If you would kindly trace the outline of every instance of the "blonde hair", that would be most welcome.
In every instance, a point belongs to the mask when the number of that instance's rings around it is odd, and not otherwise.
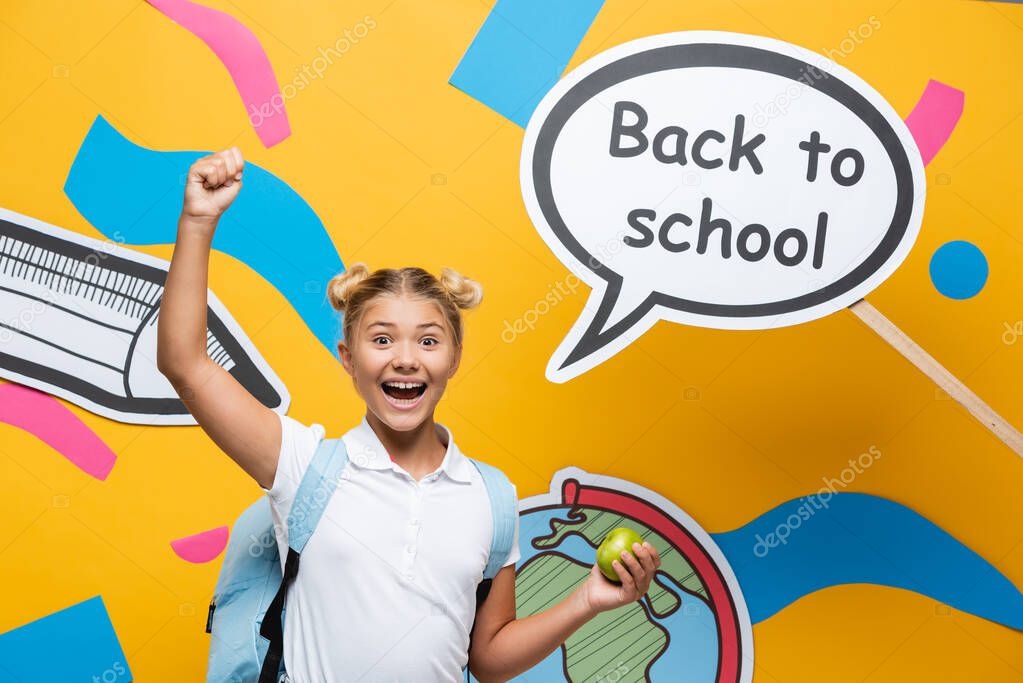
[[[420,267],[387,268],[370,271],[365,263],[357,262],[330,280],[327,289],[328,298],[333,308],[343,313],[342,335],[344,340],[349,340],[359,320],[372,301],[380,296],[398,297],[405,294],[418,299],[437,303],[453,334],[456,348],[461,348],[464,334],[461,311],[474,308],[482,302],[482,286],[476,281],[466,277],[451,268],[443,268],[439,279]]]

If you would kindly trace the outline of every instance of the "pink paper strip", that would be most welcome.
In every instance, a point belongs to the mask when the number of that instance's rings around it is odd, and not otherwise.
[[[935,80],[931,79],[911,113],[906,117],[905,121],[920,151],[925,166],[929,163],[949,138],[963,113],[965,96],[964,92]]]
[[[269,148],[287,138],[291,133],[283,98],[271,64],[259,40],[245,25],[229,14],[185,0],[148,0],[149,4],[198,37],[218,56],[230,74],[243,101],[250,121],[263,144]]]
[[[170,545],[174,551],[180,558],[193,563],[205,563],[214,559],[225,549],[229,535],[229,529],[226,525],[208,531],[171,541]]]
[[[53,396],[16,383],[6,383],[0,386],[0,421],[29,432],[53,448],[86,473],[100,480],[105,480],[115,464],[117,457],[101,438]]]

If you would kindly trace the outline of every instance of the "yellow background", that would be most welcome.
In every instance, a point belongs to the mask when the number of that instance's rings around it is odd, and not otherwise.
[[[8,0],[0,5],[0,205],[91,236],[103,237],[76,212],[61,188],[87,128],[100,113],[133,142],[159,150],[213,150],[239,144],[246,158],[287,181],[320,215],[346,264],[451,266],[484,283],[484,305],[468,315],[464,363],[437,410],[465,452],[503,468],[524,498],[547,490],[551,473],[568,464],[635,481],[673,500],[712,533],[735,528],[780,503],[816,491],[872,445],[883,455],[847,489],[891,498],[921,513],[986,558],[1018,586],[1023,586],[1023,468],[1019,459],[847,310],[788,330],[734,332],[659,323],[636,343],[588,373],[561,386],[546,381],[543,368],[589,295],[582,285],[511,344],[500,340],[505,324],[522,316],[568,275],[527,220],[517,178],[522,130],[446,83],[493,3],[470,0],[213,1],[208,4],[240,18],[261,39],[282,85],[368,15],[377,27],[286,104],[294,135],[270,150],[257,141],[227,70],[198,39],[141,1]],[[902,116],[908,114],[931,77],[966,91],[965,113],[950,141],[927,168],[928,194],[922,232],[906,263],[868,299],[1018,428],[1023,426],[1023,342],[1003,343],[1004,324],[1023,320],[1023,205],[1019,200],[1019,155],[1023,145],[1023,6],[1006,3],[891,0],[861,2],[608,0],[569,66],[633,37],[684,29],[728,30],[776,37],[817,51],[838,50],[848,32],[876,17],[881,27],[838,61],[876,88]],[[120,456],[107,482],[93,480],[28,433],[0,424],[0,473],[6,494],[0,504],[0,633],[101,593],[136,678],[141,682],[201,680],[210,638],[202,627],[221,560],[196,566],[174,556],[168,541],[232,522],[261,492],[197,427],[144,427],[113,422],[68,404]],[[856,584],[819,591],[755,627],[756,681],[1023,681],[1022,634],[901,590]],[[360,419],[364,408],[341,369],[278,292],[241,262],[215,252],[209,283],[292,392],[291,416],[338,436]],[[953,239],[968,239],[984,249],[992,273],[983,292],[968,301],[946,300],[930,283],[927,263],[937,247]],[[130,194],[148,179],[113,174],[109,192]],[[134,247],[169,260],[172,245]]]

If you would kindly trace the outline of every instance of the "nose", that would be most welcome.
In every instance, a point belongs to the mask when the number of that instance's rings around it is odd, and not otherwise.
[[[419,365],[419,360],[416,352],[417,348],[416,344],[412,342],[406,342],[394,345],[395,352],[393,361],[393,365],[397,368],[406,368],[414,370],[418,369]]]

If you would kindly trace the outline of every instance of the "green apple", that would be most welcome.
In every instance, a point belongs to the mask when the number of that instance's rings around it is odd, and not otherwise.
[[[633,543],[643,544],[643,538],[635,531],[626,527],[618,527],[607,533],[596,552],[598,567],[605,576],[613,582],[620,583],[620,579],[612,564],[613,560],[618,559],[624,570],[628,572],[628,568],[621,559],[622,551],[633,552]]]

